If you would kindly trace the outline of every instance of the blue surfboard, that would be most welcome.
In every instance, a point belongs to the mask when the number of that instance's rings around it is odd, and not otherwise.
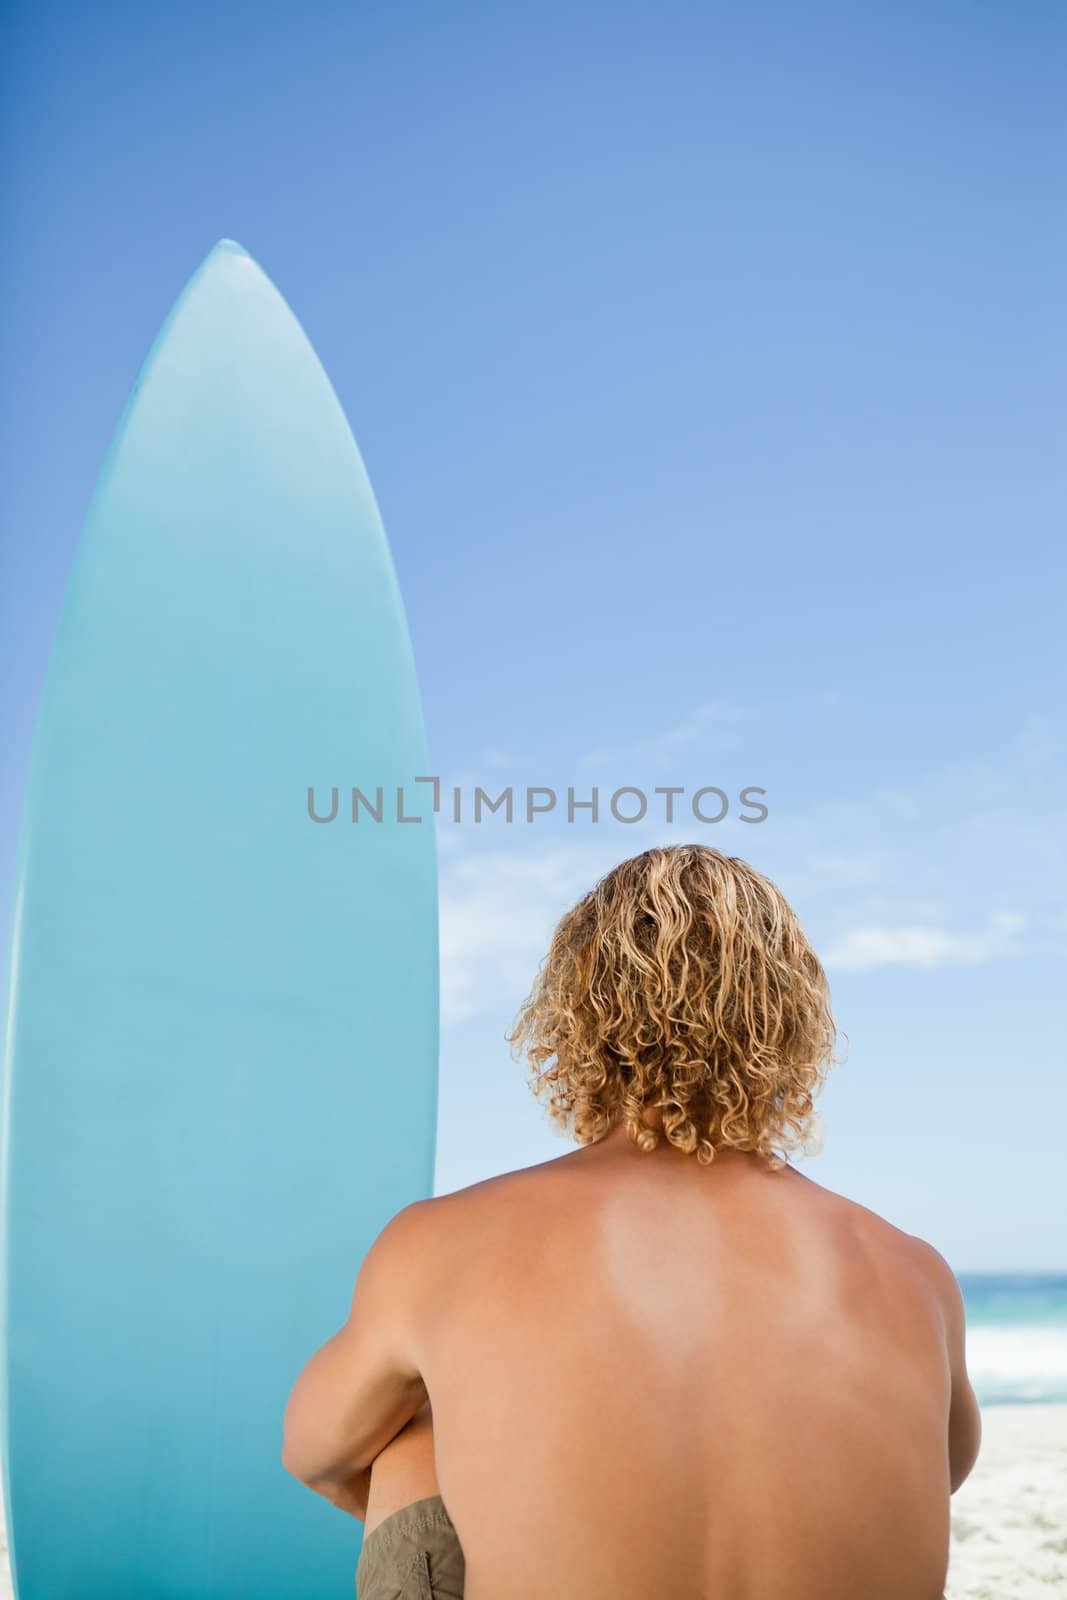
[[[406,785],[404,816],[420,815],[411,780],[427,771],[417,682],[401,598],[372,491],[339,402],[303,331],[275,288],[243,248],[225,239],[205,258],[163,324],[117,425],[77,549],[35,732],[20,846],[4,1064],[3,1181],[3,1493],[20,1600],[293,1599],[351,1593],[361,1526],[289,1478],[280,1462],[284,1403],[304,1362],[344,1321],[362,1254],[393,1212],[432,1191],[437,1089],[437,919],[433,821],[399,822],[395,790]],[[383,804],[351,821],[351,787]]]

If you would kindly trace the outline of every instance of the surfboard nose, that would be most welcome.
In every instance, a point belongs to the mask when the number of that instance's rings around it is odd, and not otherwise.
[[[250,254],[239,242],[228,237],[224,237],[217,241],[208,255],[207,260],[219,255],[233,255],[251,259]]]

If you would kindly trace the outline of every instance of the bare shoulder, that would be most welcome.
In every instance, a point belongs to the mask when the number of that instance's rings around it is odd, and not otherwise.
[[[450,1213],[458,1220],[461,1215],[473,1215],[483,1210],[492,1210],[513,1200],[518,1202],[544,1187],[554,1187],[557,1181],[575,1170],[574,1161],[581,1151],[571,1151],[563,1156],[491,1176],[435,1197],[429,1204],[439,1208],[441,1214]]]
[[[960,1300],[960,1292],[954,1274],[943,1256],[925,1240],[900,1228],[872,1209],[818,1185],[820,1202],[835,1209],[840,1222],[885,1260],[891,1260],[936,1298],[945,1309],[952,1309]]]
[[[473,1240],[486,1241],[497,1223],[502,1222],[527,1202],[533,1188],[540,1186],[543,1172],[556,1164],[552,1162],[493,1176],[462,1188],[408,1204],[393,1216],[379,1234],[371,1250],[400,1263],[406,1262],[420,1269],[460,1252],[466,1252]]]
[[[882,1255],[887,1258],[891,1257],[914,1286],[936,1304],[950,1339],[960,1336],[963,1324],[963,1303],[959,1286],[950,1266],[943,1256],[927,1241],[896,1226],[876,1213],[852,1202],[847,1202],[857,1215],[862,1215],[862,1224],[869,1239],[876,1241]]]
[[[817,1196],[817,1203],[835,1217],[838,1224],[844,1227],[884,1253],[897,1255],[903,1260],[909,1256],[915,1240],[880,1214],[852,1199],[817,1183],[806,1174],[798,1174]]]
[[[962,1338],[964,1322],[964,1308],[962,1294],[955,1275],[945,1258],[928,1242],[917,1236],[905,1235],[909,1256],[916,1270],[923,1278],[936,1298],[945,1320],[946,1329],[952,1339]]]
[[[359,1275],[359,1284],[393,1288],[420,1271],[433,1229],[433,1200],[422,1200],[409,1203],[393,1215],[379,1231],[364,1256]]]
[[[440,1285],[440,1271],[447,1271],[449,1223],[438,1200],[430,1198],[411,1202],[393,1215],[379,1231],[359,1265],[349,1320],[401,1325],[408,1340],[424,1319],[428,1303]]]

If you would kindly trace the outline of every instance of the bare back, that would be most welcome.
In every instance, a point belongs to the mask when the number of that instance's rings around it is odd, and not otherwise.
[[[698,1600],[939,1600],[946,1570],[950,1481],[947,1441],[952,1386],[942,1305],[917,1241],[787,1168],[774,1172],[755,1158],[726,1151],[708,1168],[666,1145],[645,1155],[619,1137],[439,1199],[415,1351],[432,1405],[436,1477],[467,1557],[466,1600],[616,1600],[672,1593]]]

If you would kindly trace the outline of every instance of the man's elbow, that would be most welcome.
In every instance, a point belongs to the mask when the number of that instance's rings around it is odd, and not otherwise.
[[[282,1422],[282,1436],[281,1463],[286,1472],[301,1482],[305,1482],[304,1465],[300,1458],[300,1454],[296,1446],[295,1409],[294,1400],[295,1390],[288,1400]]]
[[[316,1462],[307,1448],[301,1448],[297,1435],[297,1431],[287,1415],[283,1429],[283,1440],[281,1454],[281,1463],[285,1471],[298,1481],[309,1486],[322,1480],[321,1459]]]
[[[283,1446],[281,1457],[282,1467],[298,1482],[308,1487],[315,1488],[344,1481],[344,1475],[336,1472],[312,1468],[305,1462],[294,1456],[292,1451]]]
[[[328,1459],[320,1452],[317,1456],[306,1450],[301,1450],[292,1434],[285,1432],[281,1453],[281,1463],[285,1471],[301,1483],[312,1488],[319,1488],[347,1484],[368,1468],[370,1461],[349,1451],[342,1455],[332,1454]]]
[[[949,1458],[950,1472],[950,1492],[954,1494],[968,1478],[978,1458],[981,1441],[981,1413],[973,1392],[968,1394],[966,1402],[951,1418]]]
[[[957,1491],[969,1477],[977,1459],[977,1449],[964,1458],[957,1458],[954,1454],[950,1464],[950,1494],[954,1495]]]
[[[307,1470],[305,1465],[296,1454],[290,1441],[286,1439],[283,1443],[281,1454],[281,1463],[285,1471],[301,1483],[308,1484],[312,1475]]]

